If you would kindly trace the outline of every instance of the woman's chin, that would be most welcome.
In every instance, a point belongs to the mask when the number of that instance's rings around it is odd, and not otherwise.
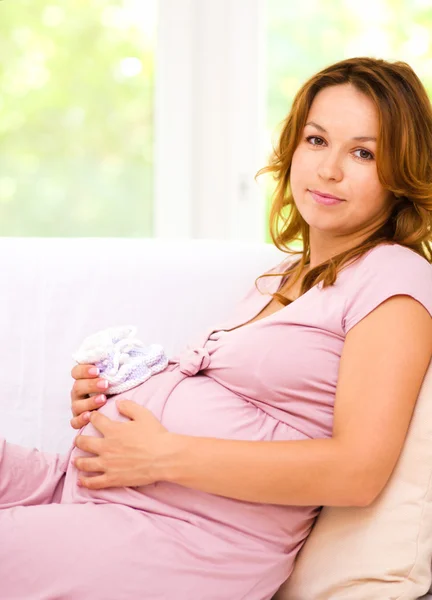
[[[304,220],[310,228],[319,231],[329,233],[340,233],[341,229],[340,222],[330,215],[317,214],[317,210],[307,210],[301,213]]]

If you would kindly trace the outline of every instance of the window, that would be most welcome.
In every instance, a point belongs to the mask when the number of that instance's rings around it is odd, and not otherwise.
[[[432,46],[431,41],[432,13],[429,0],[366,0],[359,2],[352,0],[311,0],[295,3],[284,0],[267,0],[267,52],[268,80],[267,123],[269,132],[273,131],[289,111],[295,94],[303,83],[319,69],[345,58],[357,56],[370,56],[392,60],[403,60],[410,64],[428,88],[432,91]]]
[[[156,21],[156,0],[65,0],[61,3],[44,0],[7,0],[0,3],[0,52],[2,59],[0,74],[0,235],[61,237],[90,236],[146,237],[152,235],[153,159],[153,116],[154,56]]]

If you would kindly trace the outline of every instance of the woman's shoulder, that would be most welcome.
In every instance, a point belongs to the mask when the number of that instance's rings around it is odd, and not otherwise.
[[[344,318],[347,331],[364,316],[385,300],[396,295],[408,295],[420,302],[432,316],[432,265],[422,256],[407,247],[397,244],[380,244],[367,252],[358,262],[353,263],[354,269],[351,277],[346,277],[345,295],[346,299]]]
[[[395,243],[382,243],[365,253],[362,263],[365,268],[369,268],[373,265],[377,265],[378,268],[383,267],[387,269],[407,269],[412,268],[419,269],[424,273],[432,277],[432,264],[422,256],[415,251],[403,245]]]

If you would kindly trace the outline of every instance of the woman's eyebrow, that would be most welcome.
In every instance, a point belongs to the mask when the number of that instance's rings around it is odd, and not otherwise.
[[[372,136],[356,136],[350,139],[358,141],[377,141],[377,138]],[[324,133],[328,133],[323,127],[314,122],[310,121],[305,126],[311,125],[318,129],[320,131]]]

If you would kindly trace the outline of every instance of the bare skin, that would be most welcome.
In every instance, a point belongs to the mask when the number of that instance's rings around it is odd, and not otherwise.
[[[303,269],[301,276],[294,284],[291,279],[292,275],[278,291],[289,300],[293,303],[301,294],[301,286],[305,276],[309,270],[308,266]],[[263,309],[259,314],[249,321],[234,329],[236,329],[270,315],[283,308],[284,306],[277,298],[273,298]]]
[[[72,379],[75,379],[71,392],[71,409],[73,416],[70,422],[71,426],[75,429],[80,429],[89,422],[91,411],[99,408],[105,404],[106,400],[106,390],[102,390],[97,387],[97,383],[106,381],[98,376],[89,374],[89,370],[94,366],[90,364],[79,364],[74,366],[71,372]],[[90,396],[90,394],[98,394],[98,396]],[[101,398],[101,402],[97,401]]]

